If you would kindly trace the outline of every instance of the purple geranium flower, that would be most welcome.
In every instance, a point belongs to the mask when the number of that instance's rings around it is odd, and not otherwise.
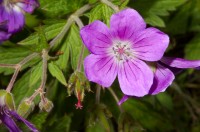
[[[0,45],[1,43],[1,42],[8,39],[11,35],[12,34],[7,33],[7,28],[5,24],[6,23],[0,23]]]
[[[183,69],[192,68],[198,68],[200,65],[200,60],[186,60],[181,58],[163,57],[163,58],[152,66],[154,70],[154,79],[153,84],[150,89],[149,94],[153,95],[157,94],[166,90],[168,86],[170,86],[173,81],[175,77],[174,74],[178,73],[179,72]],[[119,101],[119,105],[126,101],[127,99],[131,97],[132,96],[124,95],[124,97]]]
[[[23,27],[24,23],[24,12],[32,13],[35,8],[39,6],[37,0],[0,0],[0,23],[5,22],[3,23],[7,23],[7,24],[8,33],[14,33],[18,31]]]
[[[0,122],[1,122],[8,128],[10,132],[21,132],[20,128],[17,126],[14,120],[15,118],[18,121],[20,121],[24,123],[30,130],[34,132],[38,132],[38,130],[34,127],[35,126],[20,116],[14,111],[10,110],[5,106],[0,106]]]
[[[169,43],[169,36],[155,28],[146,28],[146,24],[143,19],[138,12],[132,9],[125,9],[116,14],[112,15],[110,22],[110,28],[100,21],[96,21],[91,24],[86,26],[82,28],[80,33],[83,41],[85,45],[89,50],[92,54],[87,57],[84,62],[84,66],[85,72],[87,77],[90,81],[95,82],[105,87],[109,87],[113,82],[117,75],[122,92],[126,95],[140,97],[148,94],[153,83],[154,76],[153,72],[146,62],[152,62],[157,61],[161,59]]]

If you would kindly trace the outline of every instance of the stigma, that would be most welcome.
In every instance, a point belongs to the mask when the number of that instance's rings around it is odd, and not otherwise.
[[[109,51],[112,56],[114,56],[114,57],[117,61],[122,62],[130,60],[133,56],[133,53],[131,45],[132,45],[131,42],[126,41],[122,41],[116,40],[118,41],[114,41],[112,46],[110,50]]]

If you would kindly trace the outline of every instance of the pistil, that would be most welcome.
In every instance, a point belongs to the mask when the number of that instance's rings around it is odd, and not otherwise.
[[[112,47],[112,51],[111,51],[114,55],[118,61],[127,61],[131,56],[131,48],[129,47],[131,47],[129,42],[125,42],[117,41],[118,42],[114,42],[114,46]]]

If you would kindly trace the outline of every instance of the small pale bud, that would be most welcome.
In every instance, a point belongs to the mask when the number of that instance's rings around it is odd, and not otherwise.
[[[18,107],[17,112],[19,115],[26,118],[33,110],[35,106],[34,102],[33,101],[29,102],[31,101],[28,101],[28,99],[24,99],[20,104]]]
[[[7,109],[14,110],[15,110],[15,103],[14,102],[13,95],[5,90],[0,90],[0,106],[6,106],[9,108]]]
[[[52,101],[51,101],[46,98],[44,98],[44,100],[43,98],[39,104],[39,108],[44,111],[49,112],[51,111],[54,105],[53,105]]]
[[[5,104],[5,97],[7,93],[7,91],[5,90],[0,90],[0,106],[4,106]]]

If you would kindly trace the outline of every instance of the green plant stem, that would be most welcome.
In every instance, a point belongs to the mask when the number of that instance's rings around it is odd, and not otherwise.
[[[119,106],[120,112],[123,112],[123,110],[121,106],[122,105],[118,105],[119,100],[117,96],[113,90],[111,89],[113,88],[108,88],[108,90],[111,94],[115,100],[118,106]]]
[[[79,71],[81,71],[81,66],[83,58],[85,47],[86,46],[82,45],[81,52],[78,60],[77,67],[77,71],[81,72]],[[84,27],[83,23],[80,18],[76,16],[72,16],[72,17],[79,27],[79,29],[80,29]]]
[[[40,87],[42,90],[43,88],[43,92],[44,91],[47,79],[47,71],[48,57],[48,51],[44,49],[43,48],[42,55],[43,63],[42,72],[42,76],[41,80],[42,80]]]
[[[115,12],[119,12],[120,11],[118,6],[115,5],[111,2],[107,0],[101,0],[101,2],[112,8]]]
[[[76,22],[79,27],[80,30],[82,27],[84,27],[84,25],[80,18],[78,16],[74,15],[72,15],[71,18]]]
[[[99,104],[100,102],[100,98],[101,90],[101,86],[99,85],[97,85],[96,94],[96,104]]]
[[[28,102],[32,102],[39,93],[41,96],[42,97],[44,93],[46,83],[47,79],[47,73],[48,63],[48,59],[49,55],[48,57],[48,51],[45,49],[43,49],[42,52],[42,59],[43,63],[42,68],[42,72],[41,83],[38,89],[28,98]]]
[[[17,64],[15,64],[14,69],[15,67],[15,71],[6,89],[7,92],[10,92],[12,89],[18,75],[20,70],[21,70],[21,67],[28,62],[38,55],[38,53],[34,53],[30,55],[25,58]]]
[[[0,64],[0,67],[11,68],[15,68],[16,66],[16,64]]]
[[[60,40],[64,37],[66,33],[69,29],[71,25],[73,22],[73,21],[69,16],[69,20],[68,18],[67,22],[61,31],[49,44],[50,45],[49,50],[59,41],[57,40]]]
[[[69,29],[71,25],[75,20],[72,18],[75,16],[79,17],[81,15],[86,11],[90,9],[91,9],[92,5],[88,4],[86,5],[85,5],[78,10],[74,13],[68,18],[67,22],[61,31],[50,43],[50,48],[47,50],[49,50],[59,41],[57,40],[61,40],[65,35]]]
[[[31,103],[39,93],[43,92],[43,91],[40,87],[36,90],[35,91],[27,100],[29,104],[30,103]]]

